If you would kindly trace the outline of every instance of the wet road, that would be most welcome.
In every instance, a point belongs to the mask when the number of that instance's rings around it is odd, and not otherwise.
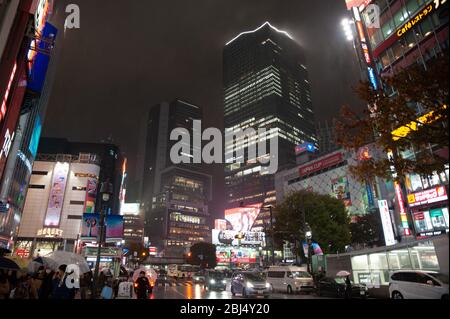
[[[226,291],[206,291],[202,284],[194,283],[189,280],[172,280],[169,282],[158,282],[153,291],[152,299],[241,299],[243,298],[239,295],[233,297],[230,291],[230,284],[228,282]],[[315,294],[295,294],[291,295],[278,293],[272,293],[268,299],[325,299],[325,298],[316,296]]]

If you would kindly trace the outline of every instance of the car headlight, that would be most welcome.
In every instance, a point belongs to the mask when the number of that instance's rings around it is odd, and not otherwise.
[[[225,284],[226,284],[226,280],[222,280],[222,283]]]
[[[270,283],[266,283],[265,286],[267,288],[271,288],[271,287]]]
[[[253,288],[254,286],[251,282],[247,282],[246,286],[248,287],[246,288]]]
[[[210,282],[211,284],[215,284],[216,281],[213,279],[211,279]]]

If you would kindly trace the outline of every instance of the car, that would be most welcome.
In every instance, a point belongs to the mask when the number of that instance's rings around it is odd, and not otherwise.
[[[205,283],[206,270],[201,270],[193,274],[192,279],[194,283]]]
[[[265,271],[268,283],[270,283],[271,287],[273,291],[278,291],[290,294],[297,292],[313,292],[315,289],[314,280],[312,276],[302,267],[294,266],[272,266]]]
[[[209,291],[216,290],[220,290],[225,291],[227,283],[225,275],[223,272],[215,271],[211,270],[206,272],[205,277],[204,286],[205,290],[211,290]]]
[[[264,298],[268,298],[271,292],[271,285],[267,281],[263,273],[257,272],[246,272],[244,271],[233,274],[231,281],[231,292],[234,297],[237,294],[241,294],[243,298],[253,296],[263,296]]]
[[[413,270],[414,271],[397,271],[391,274],[389,282],[389,294],[391,299],[440,299],[449,300],[449,293],[448,276],[438,272]]]
[[[346,283],[344,277],[334,277],[336,278],[328,277],[320,279],[317,285],[317,294],[320,296],[326,296],[338,298],[346,298]],[[367,286],[363,284],[356,284],[352,282],[351,285],[352,289],[351,298],[368,298],[369,295]]]

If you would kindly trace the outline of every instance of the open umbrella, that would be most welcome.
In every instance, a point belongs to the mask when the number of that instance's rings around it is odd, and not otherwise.
[[[34,259],[29,263],[27,268],[30,273],[36,273],[39,268],[39,267],[43,266],[48,269],[55,271],[58,269],[59,264],[55,261],[52,259],[45,257],[38,257]]]
[[[26,258],[24,258],[17,256],[8,256],[4,258],[6,258],[11,260],[17,264],[21,269],[26,269],[29,263],[30,263],[30,259]]]
[[[16,270],[20,270],[21,268],[17,263],[12,260],[5,257],[0,257],[0,269]]]
[[[340,271],[335,275],[338,277],[346,277],[350,275],[350,273],[348,271],[342,270]]]
[[[74,264],[78,266],[81,274],[85,273],[90,272],[90,269],[84,257],[78,254],[73,253],[64,251],[55,251],[50,253],[43,257],[45,257],[51,259],[59,266],[56,267],[58,267],[63,264],[67,265]]]

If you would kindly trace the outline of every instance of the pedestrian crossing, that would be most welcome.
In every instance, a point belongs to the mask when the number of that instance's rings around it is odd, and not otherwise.
[[[170,287],[185,286],[190,287],[195,285],[191,282],[156,282],[155,285],[157,287]]]

